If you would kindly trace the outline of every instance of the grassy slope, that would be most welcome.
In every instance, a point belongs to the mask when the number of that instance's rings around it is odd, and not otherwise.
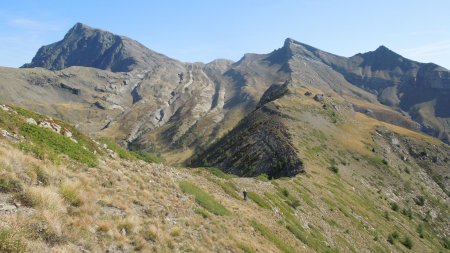
[[[443,244],[446,224],[448,224],[448,199],[415,164],[409,164],[409,174],[400,167],[401,163],[388,155],[388,164],[381,161],[383,140],[370,134],[374,126],[371,119],[357,118],[362,123],[352,129],[353,138],[341,134],[348,132],[347,120],[337,124],[334,132],[326,131],[325,124],[333,124],[318,117],[318,127],[307,126],[304,122],[292,125],[296,132],[299,154],[304,157],[307,173],[293,178],[269,181],[249,178],[238,178],[209,169],[177,169],[158,164],[150,164],[134,159],[124,160],[116,156],[97,155],[98,167],[91,168],[69,159],[58,165],[47,159],[41,160],[18,149],[6,139],[0,137],[0,199],[1,205],[10,207],[11,211],[0,211],[0,247],[14,247],[31,252],[77,252],[83,249],[95,252],[110,250],[170,252],[174,251],[215,252],[417,252],[445,252]],[[339,170],[337,174],[328,169],[331,157],[337,161]],[[424,195],[424,206],[417,205],[413,199],[418,195]],[[286,101],[278,101],[282,107],[297,113]],[[394,231],[400,235],[391,244],[387,239]],[[249,191],[249,200],[240,199],[242,189]],[[216,215],[214,209],[219,206],[225,207],[220,209],[227,215]],[[311,111],[302,111],[300,116],[315,117]],[[412,242],[412,249],[407,248],[402,242],[408,245],[406,237]],[[392,202],[398,205],[397,211],[392,209]],[[110,152],[97,147],[99,153]],[[17,209],[12,202],[23,204]],[[370,147],[377,147],[374,154]]]

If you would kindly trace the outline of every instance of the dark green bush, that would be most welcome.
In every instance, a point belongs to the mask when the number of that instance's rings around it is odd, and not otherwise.
[[[405,236],[405,237],[401,242],[406,248],[411,249],[413,246],[413,242],[412,242],[411,238],[410,238],[407,236]]]
[[[396,231],[393,232],[388,235],[387,241],[391,244],[394,244],[395,242],[399,237],[399,233]]]
[[[398,210],[399,212],[399,205],[397,203],[393,202],[391,202],[390,205],[392,210],[397,212]]]
[[[421,206],[424,206],[425,202],[425,200],[424,196],[421,195],[417,196],[415,199],[414,197],[414,201],[417,205]]]

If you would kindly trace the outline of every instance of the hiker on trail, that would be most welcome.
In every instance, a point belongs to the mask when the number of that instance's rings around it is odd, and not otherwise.
[[[247,191],[245,188],[243,191],[243,195],[245,202],[247,199]]]

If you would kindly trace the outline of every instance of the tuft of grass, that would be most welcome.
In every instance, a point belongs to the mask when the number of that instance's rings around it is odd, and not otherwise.
[[[248,192],[248,197],[253,201],[259,206],[262,208],[267,209],[271,209],[271,208],[270,204],[259,195],[256,193],[252,192]]]
[[[124,219],[126,220],[122,220],[117,226],[117,229],[120,231],[125,231],[127,235],[128,234],[132,234],[133,233],[136,226],[136,224],[132,221],[128,219]]]
[[[153,227],[148,228],[141,232],[145,240],[149,241],[156,242],[158,238],[158,235],[156,227],[152,226]]]
[[[26,251],[26,245],[18,235],[18,234],[12,231],[7,229],[1,228],[0,231],[0,252],[7,253],[21,253]]]
[[[173,227],[170,231],[170,235],[173,237],[178,237],[180,236],[182,231],[180,227]]]
[[[83,201],[80,196],[78,190],[78,186],[74,184],[65,183],[60,186],[60,192],[64,199],[71,205],[77,207],[81,206],[83,203]]]
[[[279,249],[283,252],[286,253],[291,253],[295,252],[295,250],[284,242],[284,241],[276,236],[270,229],[263,225],[259,223],[255,220],[251,220],[250,223],[252,227],[259,231],[264,237],[273,243]]]
[[[64,205],[63,201],[55,189],[48,187],[44,187],[35,186],[26,188],[21,192],[16,194],[15,198],[21,202],[24,206],[34,207],[38,209],[46,210],[55,212],[64,212]]]
[[[231,215],[231,212],[218,202],[212,196],[193,184],[187,181],[180,181],[179,185],[183,192],[191,194],[195,197],[196,202],[210,212],[214,214],[219,215],[226,216]]]
[[[19,180],[12,175],[8,173],[1,173],[0,176],[0,192],[9,193],[14,192],[18,192],[22,190],[22,186]]]
[[[61,153],[66,155],[71,158],[77,161],[85,164],[89,166],[94,167],[98,165],[98,161],[95,155],[79,143],[74,142],[69,138],[54,132],[51,130],[37,126],[29,124],[23,124],[21,127],[21,134],[32,141],[37,147],[32,150],[39,150],[38,154],[44,154],[46,150],[50,150],[57,153]]]

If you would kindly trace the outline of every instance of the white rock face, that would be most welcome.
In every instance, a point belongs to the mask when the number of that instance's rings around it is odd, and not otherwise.
[[[27,124],[36,125],[37,125],[37,122],[32,118],[27,118],[26,121]]]

